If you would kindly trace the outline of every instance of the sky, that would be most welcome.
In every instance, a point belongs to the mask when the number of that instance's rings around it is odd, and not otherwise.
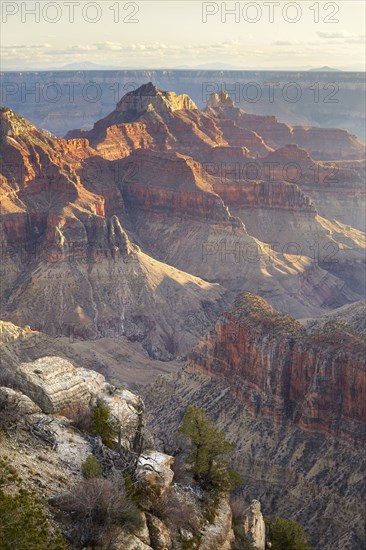
[[[328,66],[340,69],[365,70],[365,0],[342,0],[337,2],[305,0],[295,2],[283,1],[204,2],[197,0],[128,1],[104,0],[95,3],[87,0],[69,1],[3,1],[1,5],[1,70],[16,70],[60,68],[65,65],[88,62],[121,68],[158,68],[193,67],[210,64],[229,65],[242,69],[296,69]]]

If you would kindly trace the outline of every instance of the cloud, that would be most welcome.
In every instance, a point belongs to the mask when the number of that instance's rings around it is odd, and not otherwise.
[[[281,40],[273,42],[273,45],[280,46],[292,46],[301,44],[297,41],[284,41]]]
[[[334,32],[318,31],[317,36],[327,43],[331,44],[365,44],[366,35],[361,35],[351,34],[347,32],[343,31]]]
[[[137,60],[141,60],[153,57],[158,57],[176,59],[181,59],[185,54],[204,58],[210,54],[218,56],[233,56],[243,54],[243,49],[238,41],[229,41],[215,42],[203,44],[168,44],[156,41],[147,43],[128,43],[120,42],[105,41],[88,44],[73,44],[60,48],[53,48],[48,44],[35,44],[29,45],[19,44],[3,47],[2,51],[8,59],[12,58],[16,61],[29,58],[29,50],[33,51],[32,55],[36,57],[38,61],[43,57],[48,59],[52,56],[61,62],[66,59],[73,57],[79,61],[86,56],[90,58],[91,54],[96,59],[103,59],[106,53],[111,60],[116,56],[130,56]]]
[[[332,38],[336,39],[341,38],[345,38],[349,36],[349,33],[347,33],[343,31],[332,32],[324,31],[318,31],[316,34],[321,38],[332,39]]]

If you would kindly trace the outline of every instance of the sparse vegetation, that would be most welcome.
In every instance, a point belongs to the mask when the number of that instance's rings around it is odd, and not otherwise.
[[[294,520],[288,520],[281,517],[275,517],[271,518],[265,518],[267,538],[271,543],[271,550],[314,550],[308,542],[308,535],[300,524]]]
[[[19,404],[19,399],[15,396],[11,396],[1,392],[0,397],[0,430],[6,431],[10,430],[22,421],[23,414]]]
[[[217,493],[230,490],[241,483],[240,475],[232,469],[229,463],[224,457],[230,453],[233,449],[233,445],[227,440],[224,433],[217,429],[213,423],[209,420],[205,412],[201,409],[190,406],[187,410],[179,431],[187,437],[191,446],[190,452],[187,459],[187,463],[191,469],[194,476],[204,490],[210,490]]]
[[[13,550],[17,549],[28,550],[66,550],[67,546],[61,535],[56,529],[52,529],[49,518],[45,510],[45,505],[34,493],[23,488],[21,480],[7,460],[0,457],[0,550]]]
[[[175,530],[182,529],[189,530],[193,532],[198,532],[200,526],[197,511],[178,496],[174,488],[170,488],[165,491],[155,503],[152,513],[167,524],[171,529]]]
[[[61,411],[61,414],[71,420],[74,426],[81,431],[85,432],[89,429],[91,421],[92,410],[89,406],[82,402],[73,402],[68,407]]]
[[[103,470],[102,466],[98,460],[93,456],[95,455],[89,455],[86,460],[82,463],[81,467],[84,478],[88,479],[92,478],[99,477],[102,475]]]
[[[115,440],[118,436],[120,429],[120,423],[112,418],[109,408],[101,401],[94,409],[88,406],[84,403],[74,402],[61,412],[62,414],[71,420],[74,426],[82,432],[91,432],[89,433],[100,435],[102,440],[103,444],[112,449],[116,446]]]
[[[109,409],[103,402],[96,407],[92,413],[90,421],[89,431],[96,434],[100,435],[102,440],[103,444],[110,448],[114,448],[116,445],[115,440],[117,437],[120,430],[120,423],[112,418]]]
[[[108,548],[119,535],[119,528],[123,527],[126,532],[132,532],[138,530],[141,526],[141,514],[135,503],[127,496],[122,476],[117,474],[110,478],[92,478],[83,480],[66,495],[60,498],[58,504],[61,509],[69,514],[72,519],[73,528],[70,534],[70,540],[73,546],[78,548],[90,545],[104,548]]]

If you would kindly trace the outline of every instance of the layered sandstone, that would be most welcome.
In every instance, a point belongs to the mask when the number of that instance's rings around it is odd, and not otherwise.
[[[243,485],[240,495],[248,500],[260,498],[264,515],[280,515],[298,520],[310,532],[312,545],[319,550],[363,549],[366,538],[364,521],[365,463],[366,422],[365,395],[366,380],[364,329],[360,317],[365,305],[360,303],[342,308],[329,317],[298,322],[273,310],[264,300],[246,293],[238,297],[232,309],[221,316],[215,326],[197,345],[190,356],[188,366],[178,373],[159,378],[152,386],[144,388],[144,400],[151,413],[150,424],[156,434],[164,440],[179,424],[187,405],[202,407],[236,446],[233,463],[243,476]],[[258,518],[258,504],[247,509],[244,525],[255,536],[258,547],[263,548],[263,526]],[[334,511],[342,509],[342,515]]]
[[[89,405],[92,395],[86,383],[80,374],[77,368],[73,366],[70,362],[58,357],[43,357],[32,363],[24,363],[17,369],[15,378],[17,387],[38,405],[46,413],[54,413],[59,411],[76,402],[84,403],[85,405]],[[94,372],[95,376],[101,376]]]
[[[322,432],[354,440],[364,440],[366,433],[366,402],[365,398],[366,370],[364,361],[365,345],[362,338],[333,323],[323,326],[320,330],[310,334],[297,322],[273,310],[263,299],[244,293],[235,302],[232,310],[221,317],[213,330],[197,344],[189,358],[190,367],[202,373],[223,379],[229,384],[233,393],[245,402],[255,415],[269,416],[278,421],[290,420],[295,424],[306,430]]]
[[[4,111],[5,129],[0,153],[12,162],[3,166],[2,235],[4,267],[3,272],[2,305],[6,320],[38,328],[42,319],[42,331],[53,332],[57,310],[57,322],[65,336],[72,325],[74,335],[109,336],[115,332],[141,343],[155,357],[167,359],[185,354],[201,333],[215,318],[229,291],[247,290],[267,296],[274,306],[295,316],[309,316],[362,297],[361,257],[364,248],[363,237],[349,228],[319,218],[301,186],[282,180],[278,182],[223,180],[216,172],[216,164],[227,156],[234,162],[252,162],[255,148],[229,144],[224,135],[232,120],[225,118],[225,108],[236,110],[231,104],[224,106],[222,116],[214,114],[224,97],[218,97],[206,113],[155,88],[147,94],[141,89],[128,98],[152,95],[157,104],[153,110],[139,109],[136,121],[113,124],[103,120],[88,134],[93,146],[83,137],[61,140],[46,136],[17,116]],[[314,240],[319,235],[328,255],[337,251],[337,266],[322,262],[313,250]],[[296,147],[288,147],[276,154],[285,160],[293,158],[312,167],[307,153]],[[172,304],[177,320],[166,320]],[[189,315],[183,312],[187,299],[192,302]],[[215,165],[213,170],[201,163],[205,158]],[[235,128],[245,112],[234,116]],[[127,112],[122,99],[120,115],[124,117]],[[176,321],[180,325],[179,339],[174,327]],[[348,261],[353,261],[352,277],[348,268]],[[274,239],[281,245],[276,248],[269,243]],[[265,146],[267,156],[273,151]]]

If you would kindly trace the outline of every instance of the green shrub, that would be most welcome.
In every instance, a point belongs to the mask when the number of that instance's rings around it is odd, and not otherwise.
[[[224,433],[217,429],[213,423],[208,419],[206,413],[201,409],[191,406],[188,407],[181,426],[178,431],[190,440],[192,448],[187,461],[191,468],[195,478],[199,482],[203,489],[210,490],[217,492],[227,491],[241,484],[241,478],[239,474],[231,468],[229,462],[222,458],[233,450],[233,446],[226,438]]]
[[[123,475],[125,489],[127,497],[135,504],[138,506],[140,505],[143,495],[143,489],[139,483],[134,483],[131,476],[127,471]]]
[[[46,506],[33,491],[29,491],[22,488],[22,483],[20,479],[13,471],[7,460],[0,458],[0,550],[13,550],[17,549],[28,550],[66,550],[67,546],[61,535],[58,531],[52,530],[46,511]]]
[[[109,408],[105,404],[101,404],[96,407],[91,416],[90,427],[90,432],[98,434],[101,436],[103,444],[110,448],[114,448],[116,446],[115,439],[117,438],[120,428],[120,423],[117,421],[112,419]]]
[[[220,502],[219,498],[215,497],[211,497],[213,496],[209,494],[206,494],[202,502],[202,506],[203,516],[210,524],[214,524],[216,519],[218,508]]]
[[[82,463],[81,467],[83,476],[87,479],[96,477],[100,477],[102,474],[103,469],[101,464],[99,462],[93,455],[89,455],[86,460]]]
[[[302,526],[294,520],[289,520],[279,517],[275,517],[271,518],[265,518],[267,538],[272,544],[271,550],[315,550],[308,544],[308,536]]]

